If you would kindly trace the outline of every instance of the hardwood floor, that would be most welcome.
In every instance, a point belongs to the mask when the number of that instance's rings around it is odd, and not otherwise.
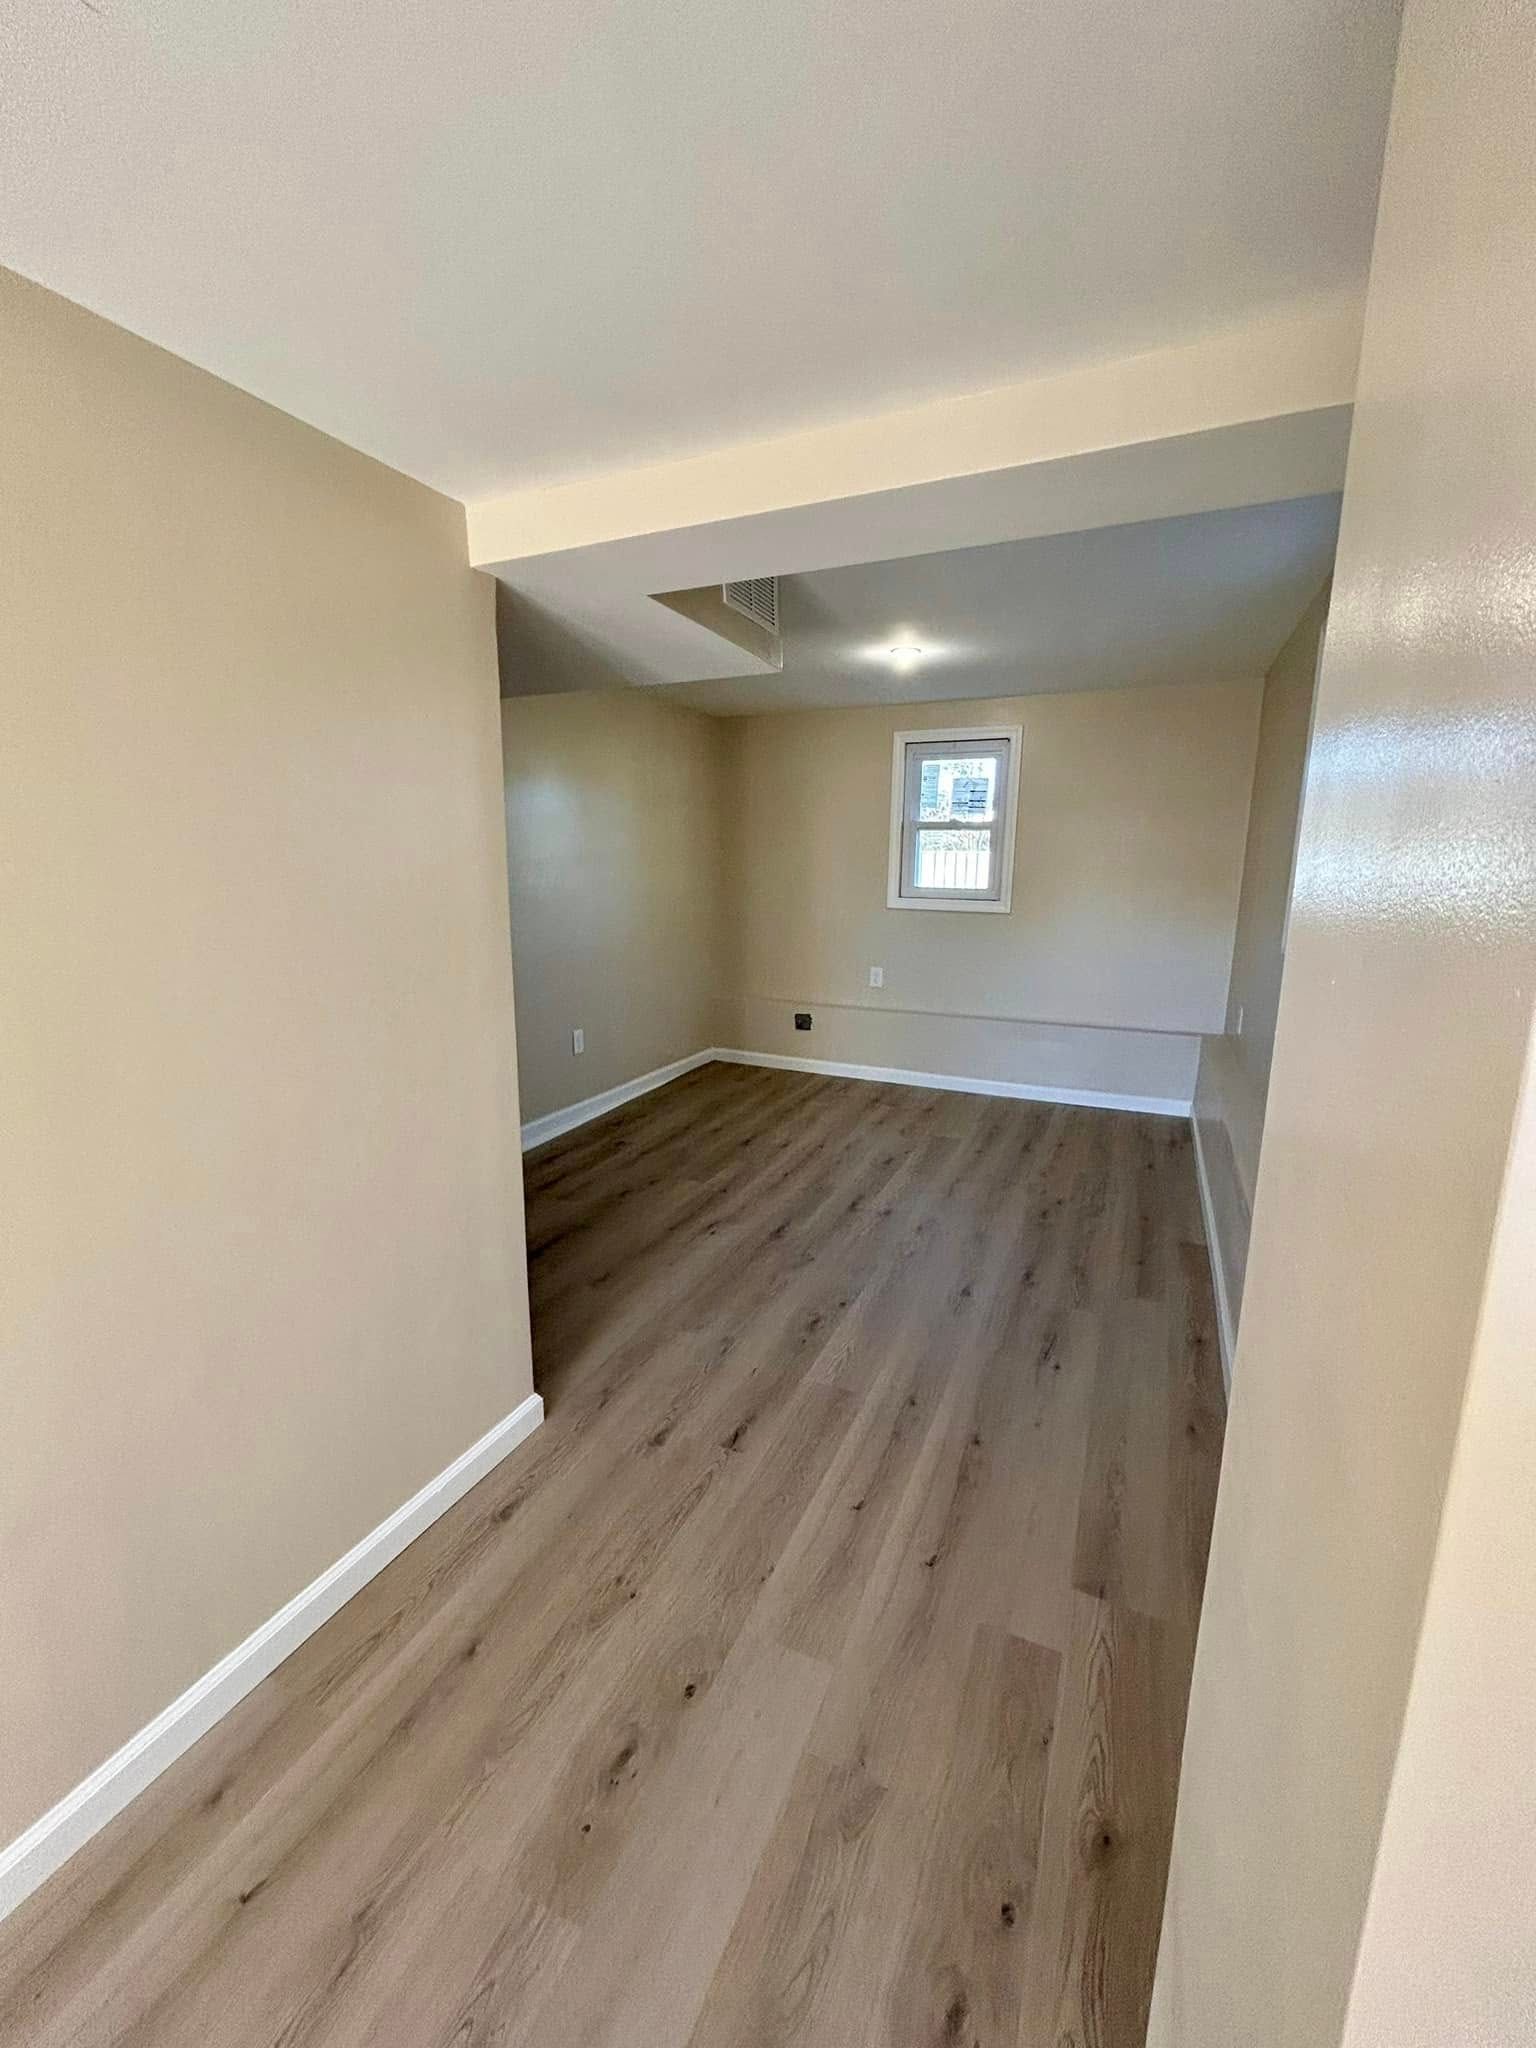
[[[1220,1451],[1224,1407],[1186,1125],[1176,1122],[713,1065],[556,1142],[526,1163],[538,1372],[548,1423],[318,1634],[0,1932],[0,2040],[42,2048],[521,2048],[1140,2048],[1157,1935],[1189,1673]]]

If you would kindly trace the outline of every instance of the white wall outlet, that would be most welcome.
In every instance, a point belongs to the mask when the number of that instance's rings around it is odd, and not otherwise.
[[[584,1053],[585,1047],[585,1036],[583,1028],[578,1027],[572,1029],[572,1049],[573,1055],[580,1055]]]
[[[884,984],[884,971],[883,966],[873,965],[869,969],[869,986],[873,988],[882,988]]]

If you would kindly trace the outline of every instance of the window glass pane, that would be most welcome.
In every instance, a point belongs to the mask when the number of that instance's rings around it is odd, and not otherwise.
[[[990,828],[937,830],[920,826],[916,834],[913,884],[917,889],[985,891],[991,887],[991,833]]]
[[[988,821],[995,819],[1000,762],[997,754],[971,755],[928,755],[921,760],[919,781],[917,818],[923,823],[952,820],[959,822]]]

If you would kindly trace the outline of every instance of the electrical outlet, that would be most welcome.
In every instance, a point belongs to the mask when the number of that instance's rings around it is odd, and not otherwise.
[[[578,1027],[572,1029],[572,1049],[573,1055],[580,1055],[584,1053],[585,1047],[585,1036],[583,1028]]]
[[[812,1027],[812,1018],[810,1013],[798,1012],[794,1016],[794,1028],[798,1031],[810,1031]]]
[[[884,988],[884,973],[883,966],[873,965],[869,969],[869,987],[874,988]]]

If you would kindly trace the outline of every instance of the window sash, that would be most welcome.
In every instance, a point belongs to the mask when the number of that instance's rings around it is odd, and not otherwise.
[[[973,740],[907,740],[905,747],[899,887],[900,898],[915,901],[1001,902],[1004,890],[1004,866],[1013,751],[1011,737],[1000,735]],[[935,759],[993,760],[996,764],[991,817],[981,820],[923,821],[920,816],[923,763]],[[916,879],[921,832],[988,830],[989,834],[989,884],[984,888],[941,888],[920,885]]]
[[[911,827],[909,871],[906,878],[909,895],[955,900],[995,900],[999,892],[996,883],[998,856],[996,828],[992,822],[962,826],[928,823]],[[921,881],[925,838],[953,832],[962,832],[969,837],[986,839],[986,846],[933,849],[931,856],[932,866],[942,871],[947,864],[952,873],[963,872],[968,863],[986,864],[987,883]]]

